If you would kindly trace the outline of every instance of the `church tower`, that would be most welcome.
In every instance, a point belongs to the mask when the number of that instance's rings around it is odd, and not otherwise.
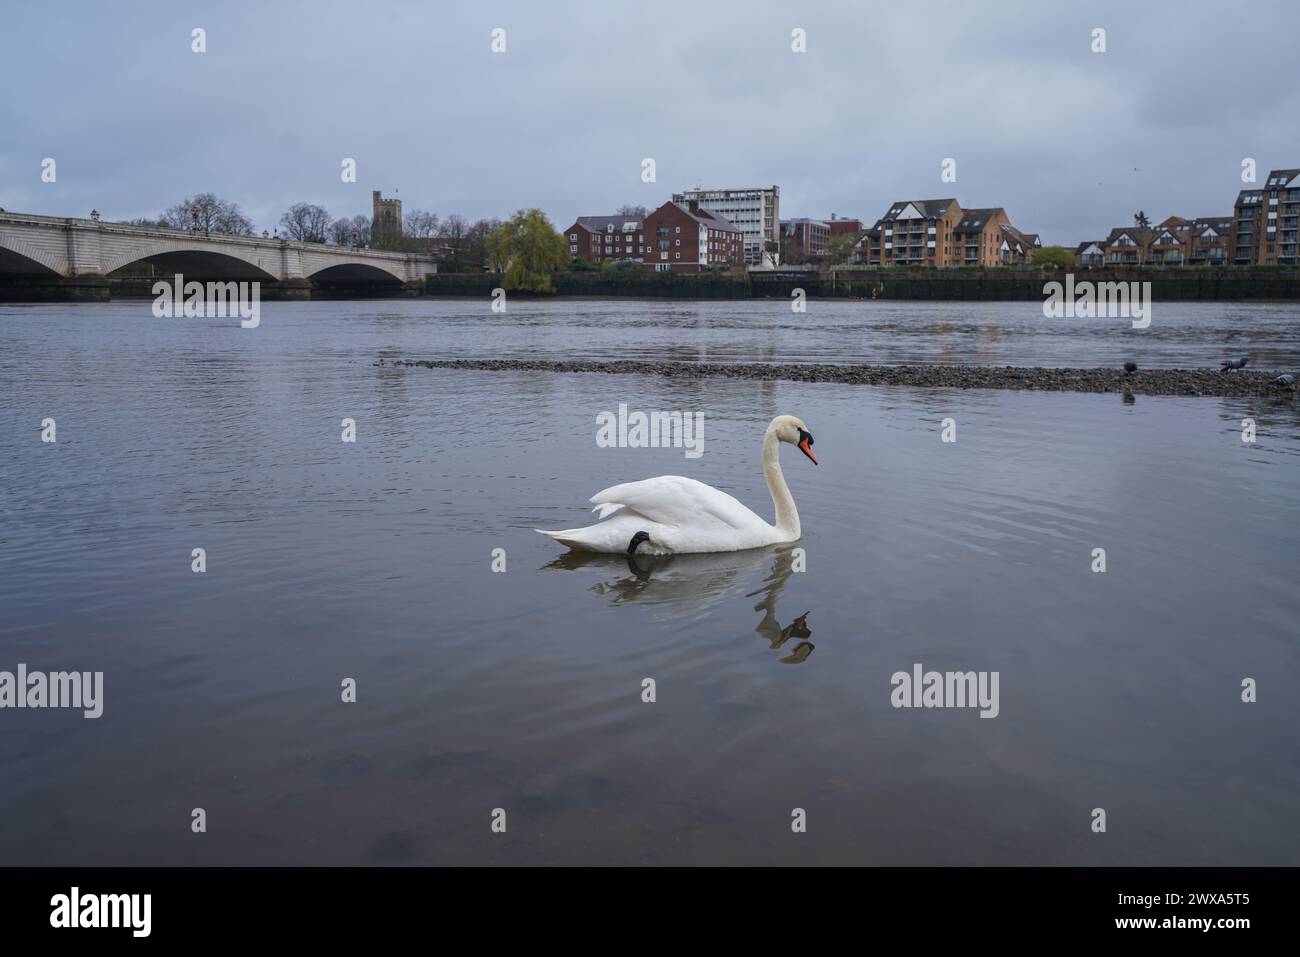
[[[403,236],[401,204],[401,199],[383,199],[380,190],[373,190],[372,195],[373,207],[371,229],[371,245],[380,249],[387,244],[400,242]]]

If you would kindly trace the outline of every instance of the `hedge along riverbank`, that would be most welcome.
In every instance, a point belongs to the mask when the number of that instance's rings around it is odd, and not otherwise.
[[[751,298],[790,299],[797,288],[809,298],[956,301],[1043,301],[1046,282],[1063,282],[1068,271],[1080,282],[1149,282],[1152,302],[1199,301],[1300,301],[1300,269],[1273,267],[1192,268],[1146,269],[953,269],[949,270],[849,269],[822,272],[682,273],[607,269],[598,271],[556,273],[554,294],[511,292],[511,296],[545,298],[556,296],[668,299],[735,300]],[[503,276],[490,273],[447,273],[426,276],[424,295],[491,298],[493,289],[503,286]]]
[[[746,274],[693,274],[658,272],[646,270],[604,270],[585,272],[565,272],[554,275],[555,294],[509,292],[510,296],[543,298],[553,296],[575,296],[685,299],[746,299],[752,294]],[[493,289],[503,286],[503,275],[491,273],[451,273],[425,276],[425,295],[491,297]]]

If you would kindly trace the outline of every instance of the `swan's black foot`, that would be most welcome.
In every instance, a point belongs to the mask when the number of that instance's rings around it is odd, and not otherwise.
[[[650,540],[649,533],[643,530],[634,534],[627,548],[627,555],[634,555],[639,545]]]

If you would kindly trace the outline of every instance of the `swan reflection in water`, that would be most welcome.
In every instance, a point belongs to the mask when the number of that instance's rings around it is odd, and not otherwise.
[[[570,550],[543,566],[540,570],[591,570],[603,573],[589,590],[616,606],[634,601],[656,606],[656,618],[665,620],[701,616],[729,599],[760,597],[753,610],[764,614],[754,630],[775,650],[784,650],[792,639],[797,641],[779,661],[790,665],[804,662],[814,650],[806,611],[782,627],[776,613],[777,600],[794,570],[797,546],[789,544],[737,552],[667,555],[614,555]],[[766,567],[770,571],[756,590],[746,591]]]

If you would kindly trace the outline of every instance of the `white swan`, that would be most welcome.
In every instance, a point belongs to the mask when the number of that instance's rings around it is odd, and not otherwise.
[[[775,508],[775,524],[769,524],[730,495],[694,479],[678,476],[663,476],[609,487],[589,499],[603,521],[591,526],[558,531],[536,530],[573,549],[597,552],[644,552],[655,555],[737,551],[799,540],[801,533],[799,517],[779,463],[779,442],[794,444],[816,465],[817,460],[811,449],[813,438],[802,421],[794,416],[784,415],[774,418],[765,432],[762,449],[762,468]]]

